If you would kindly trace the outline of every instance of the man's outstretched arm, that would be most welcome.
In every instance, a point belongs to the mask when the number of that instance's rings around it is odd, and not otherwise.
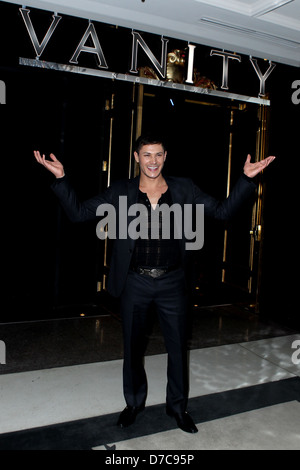
[[[204,193],[196,186],[194,187],[195,195],[195,202],[204,204],[205,213],[210,217],[221,220],[229,220],[233,218],[251,195],[252,195],[256,188],[256,184],[253,182],[253,178],[268,166],[275,158],[273,155],[259,162],[251,163],[251,156],[248,155],[244,165],[244,174],[240,177],[231,191],[227,199],[220,201],[213,197]]]
[[[51,187],[55,194],[58,198],[68,218],[73,222],[84,222],[90,220],[96,219],[96,212],[99,205],[108,202],[109,194],[109,190],[107,190],[106,198],[104,194],[96,196],[88,200],[82,202],[78,200],[76,193],[65,174],[63,164],[52,154],[50,154],[51,160],[46,160],[45,155],[41,155],[39,151],[34,151],[34,155],[37,161],[56,177]]]

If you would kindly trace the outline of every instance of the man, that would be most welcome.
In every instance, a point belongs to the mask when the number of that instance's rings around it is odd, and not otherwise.
[[[167,415],[174,417],[179,428],[186,432],[195,433],[197,429],[191,417],[186,411],[188,396],[188,383],[186,333],[186,289],[185,278],[186,240],[183,231],[181,239],[176,237],[174,227],[177,222],[170,218],[170,235],[167,239],[162,236],[161,225],[158,237],[120,237],[115,240],[110,266],[108,290],[112,295],[121,297],[121,309],[124,345],[123,386],[126,407],[119,416],[118,424],[122,427],[126,427],[134,423],[136,416],[144,409],[147,395],[147,380],[143,364],[147,319],[150,304],[154,304],[157,310],[168,356],[166,406]],[[205,215],[223,220],[233,217],[256,187],[251,179],[273,161],[275,157],[269,157],[260,162],[252,163],[248,154],[244,167],[244,173],[239,179],[228,198],[222,203],[201,191],[190,179],[169,177],[164,176],[162,172],[167,155],[163,140],[156,136],[141,136],[136,142],[134,157],[139,165],[139,176],[133,179],[115,182],[103,193],[84,202],[79,201],[64,172],[63,166],[52,153],[48,160],[37,151],[34,152],[36,160],[57,177],[52,187],[71,221],[80,222],[95,218],[98,207],[104,204],[110,204],[117,211],[117,220],[120,220],[119,205],[121,195],[126,197],[128,208],[138,203],[146,207],[148,216],[148,224],[151,225],[153,211],[163,203],[170,207],[175,204],[183,208],[187,205],[204,204]],[[126,221],[128,228],[133,218],[128,215]]]

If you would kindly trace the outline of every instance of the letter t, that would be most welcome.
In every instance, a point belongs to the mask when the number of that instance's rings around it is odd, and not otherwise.
[[[217,55],[223,57],[223,67],[222,84],[221,88],[224,89],[228,89],[228,61],[229,59],[233,59],[237,60],[241,63],[241,56],[236,54],[222,51],[215,50],[211,50],[210,55],[210,56]]]

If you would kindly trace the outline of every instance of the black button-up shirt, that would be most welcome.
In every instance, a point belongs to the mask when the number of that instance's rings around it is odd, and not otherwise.
[[[162,224],[163,216],[162,211],[159,211],[159,217],[155,218],[158,222],[158,229],[157,227],[158,238],[151,238],[151,223],[154,219],[151,216],[152,213],[159,210],[159,205],[163,204],[172,205],[172,199],[169,189],[164,193],[162,194],[155,209],[153,209],[146,193],[144,193],[139,190],[138,203],[146,206],[148,214],[148,239],[137,238],[131,264],[131,268],[144,267],[167,268],[177,266],[180,264],[180,259],[179,240],[174,238],[174,217],[171,210],[169,219],[170,227],[170,237],[167,239],[163,237],[162,230]]]

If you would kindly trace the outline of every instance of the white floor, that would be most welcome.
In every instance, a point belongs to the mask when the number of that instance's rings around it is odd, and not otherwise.
[[[0,434],[107,414],[121,411],[125,405],[122,393],[122,360],[3,375],[0,376]],[[293,401],[198,424],[199,433],[193,435],[184,433],[178,429],[145,437],[120,442],[116,444],[118,450],[127,449],[159,449],[163,450],[186,449],[300,449],[300,401]],[[190,351],[190,398],[300,376],[300,347],[293,349],[294,342],[300,339],[300,335],[292,335],[244,343],[194,350]],[[165,403],[166,369],[166,355],[147,356],[146,365],[149,386],[148,405]]]
[[[212,421],[198,425],[199,433],[191,435],[176,429],[171,431],[120,442],[116,444],[116,450],[184,450],[300,450],[300,402],[291,402],[274,406]],[[104,450],[103,446],[94,448],[94,450]]]

